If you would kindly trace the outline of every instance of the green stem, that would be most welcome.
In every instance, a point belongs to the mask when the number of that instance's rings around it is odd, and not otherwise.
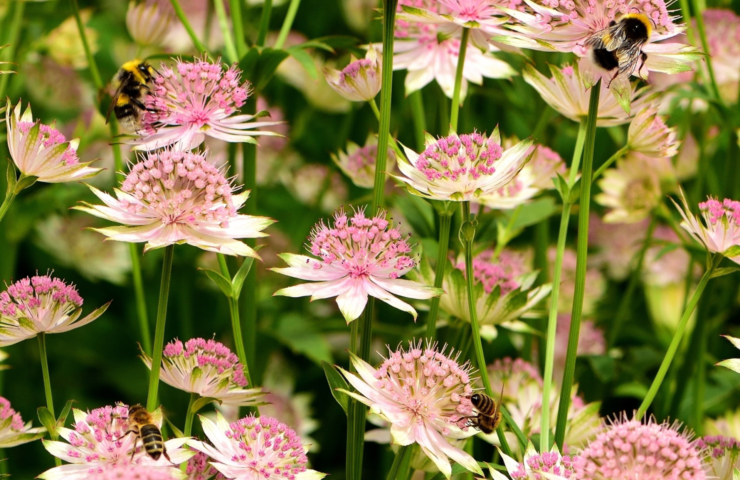
[[[72,0],[73,11],[75,19],[88,63],[88,67],[94,83],[99,88],[103,87],[103,82],[94,59],[84,30],[84,26],[81,18],[77,0]]]
[[[153,349],[151,370],[147,403],[147,410],[152,411],[156,410],[158,395],[159,378],[161,366],[162,353],[164,345],[165,322],[166,320],[171,274],[174,254],[174,245],[170,245],[165,247],[160,288],[154,342]]]
[[[8,192],[1,206],[0,204],[0,223],[11,206],[11,205],[16,196],[16,194],[12,192]]]
[[[670,366],[677,350],[681,342],[685,329],[692,314],[712,274],[723,258],[721,255],[717,254],[712,258],[710,266],[702,277],[695,291],[684,312],[658,372],[646,396],[638,410],[636,416],[638,419],[642,418],[653,401]]]
[[[592,180],[593,182],[600,176],[617,160],[626,154],[629,150],[629,145],[626,145],[619,150],[614,154],[599,167],[593,175]]]
[[[689,8],[689,0],[679,0],[682,22],[685,25],[691,25],[691,14]],[[693,33],[693,28],[687,28],[685,34],[686,32],[687,39],[690,45],[695,46],[695,41]]]
[[[236,50],[239,60],[246,54],[247,48],[243,26],[242,5],[243,0],[230,0],[230,11],[236,46]]]
[[[348,443],[347,476],[348,480],[360,480],[362,476],[365,424],[367,406],[356,401],[351,401],[349,413],[350,423],[348,430]],[[374,314],[374,297],[370,297],[363,316],[353,322],[359,324],[352,331],[353,340],[351,346],[355,347],[357,356],[366,362],[369,358],[372,335],[372,326]],[[361,334],[358,341],[358,332]]]
[[[355,428],[356,418],[358,416],[357,409],[363,405],[353,399],[350,399],[347,414],[348,418],[347,429],[347,436],[346,473],[346,479],[351,480],[356,479],[355,470],[355,460],[356,456],[354,452],[354,447],[356,440]],[[359,354],[357,348],[359,336],[359,321],[357,320],[350,323],[350,351],[354,354]],[[356,373],[353,362],[350,361],[349,366],[350,372]]]
[[[425,143],[426,121],[422,94],[422,90],[416,90],[409,95],[409,98],[411,105],[413,119],[416,144],[416,148],[420,151],[424,150]]]
[[[272,8],[272,0],[264,0],[258,35],[256,43],[257,46],[260,47],[264,46],[267,35],[269,28],[269,26]]]
[[[8,26],[9,32],[7,39],[9,46],[7,49],[7,56],[5,51],[2,51],[2,60],[11,62],[14,60],[18,47],[18,40],[22,24],[22,20],[25,7],[25,0],[19,0],[16,2],[11,2],[11,5],[14,10],[13,11],[12,23]],[[7,86],[10,80],[10,74],[5,74],[0,76],[0,98],[5,98]]]
[[[469,35],[469,28],[464,28],[463,31],[459,49],[454,88],[451,107],[450,126],[452,132],[457,132],[458,121],[460,105],[461,101],[460,96],[463,78],[463,72]]]
[[[407,470],[411,457],[412,445],[408,445],[404,446],[400,446],[395,456],[394,461],[388,474],[387,480],[395,480],[400,478],[404,478],[400,475]]]
[[[577,349],[585,288],[585,281],[587,261],[588,245],[589,216],[596,128],[600,90],[600,80],[591,89],[587,121],[581,183],[578,237],[577,242],[577,257],[575,287],[566,362],[560,396],[555,436],[556,443],[562,450],[565,436],[566,425],[571,398],[571,393],[577,355]]]
[[[573,187],[576,182],[585,142],[587,129],[587,120],[583,118],[580,122],[574,151],[571,163],[569,177],[569,186]]]
[[[144,352],[148,355],[152,354],[151,336],[143,284],[140,262],[136,244],[130,242],[129,247],[130,257],[132,265],[132,275],[133,279],[137,312],[141,334],[142,345]]]
[[[724,107],[724,103],[719,90],[714,73],[711,54],[707,40],[702,10],[698,0],[692,0],[693,8],[695,12],[695,19],[697,28],[702,46],[702,49],[705,54],[704,58],[708,75],[713,93],[717,102]]]
[[[223,2],[226,0],[213,0],[213,2],[221,31],[223,36],[225,53],[228,61],[231,63],[237,62],[240,58],[237,52],[236,46],[232,37],[228,24],[228,19]],[[235,21],[232,17],[232,21],[235,22]]]
[[[693,428],[697,436],[703,435],[703,423],[704,401],[706,378],[705,358],[706,354],[709,330],[708,319],[702,317],[696,322],[694,335],[698,338],[697,350],[695,355],[696,367],[696,384],[693,391],[694,395],[693,403],[694,411],[694,423]],[[704,308],[706,301],[699,308],[699,314],[706,313]]]
[[[244,367],[244,374],[250,387],[254,386],[251,379],[250,372],[248,367],[247,358],[242,335],[239,311],[238,300],[232,297],[228,297],[229,307],[235,346],[238,358]],[[232,279],[224,254],[217,254],[219,265],[223,276],[230,280]]]
[[[242,307],[242,328],[247,364],[255,366],[255,357],[257,337],[257,268],[251,268],[245,281],[240,299]],[[250,197],[244,208],[244,212],[249,215],[257,215],[258,199],[258,193],[256,175],[257,154],[256,145],[243,143],[239,146],[242,148],[243,162],[244,188],[250,191]],[[247,99],[246,111],[252,112],[256,110],[257,95],[256,94]],[[253,249],[256,245],[256,240],[248,239],[246,243]],[[255,382],[260,383],[259,371],[253,372]]]
[[[452,217],[451,213],[445,208],[444,212],[440,213],[439,217],[440,223],[437,262],[435,268],[435,273],[434,288],[441,288],[443,283],[446,268],[448,261],[447,257]],[[427,328],[425,338],[432,339],[436,337],[436,326],[440,301],[440,295],[432,298],[429,314],[427,320]]]
[[[56,419],[49,373],[47,352],[44,331],[37,334],[39,346],[40,361],[41,363],[47,407],[53,418]],[[61,459],[55,457],[55,462],[57,466],[61,465]],[[50,434],[51,440],[56,440],[59,436]]]
[[[291,0],[287,13],[280,31],[276,42],[274,46],[275,49],[282,49],[284,45],[288,35],[290,31],[300,5],[300,0]]]
[[[389,143],[392,150],[393,150],[397,157],[401,158],[405,158],[405,156],[398,145],[394,138],[389,138]],[[374,99],[367,102],[370,104],[372,110],[375,115],[377,120],[380,122],[380,113]]]
[[[193,410],[193,405],[199,399],[199,394],[195,393],[191,393],[188,407],[186,417],[185,427],[183,432],[185,437],[190,437],[192,433],[192,426],[195,413]]]
[[[631,274],[627,290],[621,300],[615,317],[612,323],[607,344],[609,347],[613,347],[618,338],[619,332],[624,321],[632,305],[632,296],[640,281],[645,255],[650,245],[657,222],[657,215],[652,215],[643,244],[638,254],[637,262]]]
[[[207,51],[207,49],[198,38],[194,30],[190,24],[178,0],[170,0],[176,15],[181,22],[186,31],[190,37],[193,44],[197,51],[200,53]]]

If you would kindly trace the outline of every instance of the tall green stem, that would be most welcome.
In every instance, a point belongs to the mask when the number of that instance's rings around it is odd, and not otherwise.
[[[636,418],[640,419],[644,416],[654,399],[671,364],[677,350],[680,344],[685,330],[689,320],[710,279],[712,274],[723,258],[721,255],[717,254],[711,259],[711,264],[702,277],[696,289],[683,314],[673,338],[654,380],[645,398],[637,411]]]
[[[13,14],[12,21],[8,27],[8,36],[6,41],[9,45],[7,51],[2,51],[2,60],[12,62],[14,59],[18,49],[18,40],[21,28],[25,4],[25,0],[19,0],[13,3],[7,8],[13,8]],[[10,79],[9,74],[0,75],[0,99],[5,98],[7,86]]]
[[[469,28],[464,28],[460,42],[454,87],[451,108],[450,123],[452,132],[457,132],[458,121],[460,105],[460,97],[463,78],[463,73],[469,35]]]
[[[449,205],[444,205],[444,211],[440,211],[439,219],[440,219],[437,263],[435,267],[435,273],[434,288],[441,288],[443,283],[446,268],[448,261],[447,256],[452,217],[452,212],[447,210]],[[440,295],[432,298],[429,314],[427,320],[427,327],[425,339],[434,339],[436,336],[436,325],[440,301]]]
[[[396,480],[403,477],[399,476],[405,471],[408,470],[408,466],[411,458],[412,449],[412,445],[408,445],[406,446],[400,446],[395,456],[394,461],[388,474],[387,480]]]
[[[192,426],[195,413],[193,409],[194,403],[198,400],[199,396],[197,393],[191,393],[188,407],[186,417],[185,427],[183,432],[185,437],[190,437],[192,434]]]
[[[267,35],[269,28],[270,20],[272,9],[272,0],[264,0],[258,35],[256,42],[256,46],[260,47],[264,46]]]
[[[179,2],[179,0],[170,0],[176,15],[181,22],[186,31],[191,39],[194,46],[199,53],[204,53],[207,49],[203,44],[198,38]]]
[[[11,206],[11,205],[16,196],[16,194],[12,192],[8,192],[6,195],[2,205],[0,205],[0,223]],[[7,160],[10,161],[12,160]]]
[[[230,0],[230,11],[236,46],[236,50],[239,60],[246,54],[247,48],[244,31],[242,12],[242,4],[243,0]]]
[[[693,391],[694,396],[693,400],[694,426],[695,433],[700,436],[703,434],[703,419],[706,376],[705,359],[707,348],[709,330],[708,319],[702,316],[696,324],[694,334],[698,339],[697,349],[695,354],[696,368],[696,384]],[[699,308],[699,315],[706,313],[706,301]]]
[[[54,419],[56,419],[49,373],[47,352],[45,338],[45,333],[42,332],[37,334],[42,371],[47,408]],[[61,465],[61,459],[55,457],[55,462],[57,466]],[[58,436],[56,435],[51,435],[51,440],[56,440]]]
[[[275,49],[282,49],[284,45],[288,35],[291,29],[300,4],[300,0],[291,0],[287,13],[282,26],[277,40],[274,46]]]
[[[218,20],[220,29],[222,33],[224,41],[224,48],[227,59],[231,64],[238,61],[240,57],[230,31],[228,24],[228,19],[223,2],[226,0],[213,0],[213,2]],[[231,21],[235,21],[233,17]]]
[[[154,411],[157,406],[159,379],[164,341],[165,326],[167,311],[172,266],[174,254],[174,245],[170,245],[165,248],[163,263],[158,306],[154,342],[152,356],[152,361],[147,404],[148,411]]]
[[[422,91],[420,89],[413,92],[408,96],[411,104],[412,114],[414,126],[414,130],[416,143],[416,147],[419,151],[423,151],[425,144],[426,120],[423,100]]]
[[[130,242],[129,247],[130,258],[132,263],[132,272],[135,294],[135,299],[140,330],[142,345],[144,351],[147,355],[151,355],[152,343],[151,336],[143,284],[140,262],[136,244]]]
[[[242,330],[247,364],[254,365],[255,360],[257,329],[257,280],[256,276],[257,268],[251,268],[245,282],[240,300],[242,308]],[[244,188],[250,191],[250,197],[244,208],[245,213],[249,215],[258,215],[258,193],[256,175],[257,151],[255,145],[243,143],[239,145],[242,150],[243,160]],[[246,111],[252,112],[256,110],[257,93],[247,99]],[[257,242],[253,239],[248,239],[246,243],[254,248]],[[254,380],[259,383],[259,372],[252,372],[255,376]]]
[[[591,191],[597,115],[601,86],[599,80],[591,89],[587,121],[581,183],[578,237],[577,242],[577,257],[575,287],[566,362],[560,396],[555,436],[556,443],[562,448],[565,435],[568,412],[570,406],[572,385],[574,375],[584,295],[587,260],[590,201]]]
[[[238,358],[244,367],[244,374],[250,387],[254,387],[250,374],[242,334],[242,330],[240,320],[238,300],[232,297],[228,297],[230,315],[235,346]],[[226,279],[231,279],[231,275],[224,254],[217,254],[218,260],[222,274]]]
[[[91,51],[88,40],[84,31],[84,26],[81,18],[77,0],[72,0],[72,5],[76,23],[78,28],[85,53],[88,60],[88,67],[94,83],[97,86],[102,86],[103,84],[101,77]]]
[[[610,167],[615,161],[619,159],[626,154],[629,150],[629,144],[619,150],[614,154],[597,169],[592,178],[592,182],[602,175],[606,169]]]
[[[706,63],[706,67],[712,90],[715,99],[720,105],[724,106],[724,102],[720,94],[714,72],[711,54],[706,36],[705,26],[701,6],[697,0],[692,0],[692,4],[695,15],[695,19],[700,39],[702,45],[702,49],[705,54],[704,59]]]

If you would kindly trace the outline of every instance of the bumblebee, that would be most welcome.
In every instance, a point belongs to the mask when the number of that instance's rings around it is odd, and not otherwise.
[[[123,64],[115,78],[118,83],[118,87],[113,97],[106,116],[106,124],[112,111],[120,123],[133,130],[137,129],[140,124],[142,112],[149,110],[146,106],[144,100],[155,74],[156,70],[147,63],[140,60],[133,60]]]
[[[503,395],[503,385],[498,403],[489,396],[483,393],[475,393],[470,398],[471,402],[478,412],[477,415],[469,418],[468,425],[476,428],[486,434],[490,434],[497,429],[501,422],[502,418],[500,407]]]
[[[129,406],[128,418],[129,422],[129,429],[119,439],[123,438],[127,435],[132,433],[136,435],[134,442],[131,458],[133,458],[137,450],[137,443],[141,438],[146,454],[156,461],[163,455],[168,461],[172,462],[167,452],[160,429],[153,421],[152,415],[140,404]]]
[[[612,20],[607,28],[595,33],[586,41],[586,45],[591,48],[591,59],[598,66],[608,71],[616,70],[608,86],[618,77],[630,77],[636,68],[639,73],[647,58],[647,54],[642,51],[642,47],[647,43],[653,29],[651,20],[644,14],[629,13],[623,16],[617,21]],[[638,60],[641,64],[637,68]]]

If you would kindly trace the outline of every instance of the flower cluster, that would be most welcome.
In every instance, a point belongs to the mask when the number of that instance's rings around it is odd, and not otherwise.
[[[78,293],[76,287],[49,275],[37,275],[22,279],[10,285],[5,292],[0,293],[0,346],[11,345],[35,336],[39,333],[62,333],[85,325],[97,319],[107,309],[108,303],[78,321],[82,311],[83,300]]]
[[[88,480],[174,480],[177,478],[173,472],[167,471],[160,469],[150,469],[149,467],[136,465],[122,465],[108,468],[92,473],[85,478]]]
[[[628,144],[631,151],[652,157],[672,157],[678,154],[680,142],[676,140],[676,132],[674,128],[669,128],[658,114],[657,109],[651,105],[642,109],[634,118],[630,124],[628,135]]]
[[[45,429],[41,428],[31,428],[31,421],[26,424],[22,421],[21,415],[12,408],[10,403],[5,397],[0,397],[0,447],[7,448],[30,442],[38,439],[44,436]]]
[[[704,245],[709,252],[723,254],[734,262],[740,263],[740,213],[740,202],[726,198],[721,202],[717,199],[711,197],[698,205],[703,219],[703,224],[697,216],[693,215],[682,192],[682,202],[683,208],[676,203],[676,206],[683,219],[681,226],[689,232],[693,237]]]
[[[348,142],[346,153],[340,151],[338,155],[332,155],[332,158],[335,163],[352,181],[356,186],[364,188],[373,188],[374,184],[375,171],[375,167],[377,156],[377,137],[373,136],[368,138],[366,143],[362,148],[352,142]],[[396,161],[395,152],[390,148],[387,149],[387,160],[386,171],[391,174],[394,170],[394,165]]]
[[[707,478],[722,480],[733,480],[733,473],[736,468],[740,468],[740,442],[734,438],[719,436],[706,436],[696,441],[696,449],[707,452],[708,458],[704,463],[704,467]]]
[[[557,448],[550,452],[538,453],[530,443],[521,463],[518,462],[504,453],[500,452],[507,470],[513,480],[540,480],[544,479],[553,480],[575,480],[576,477],[573,463],[575,458],[565,455],[561,455]],[[491,467],[490,470],[493,480],[505,480],[506,477]]]
[[[213,479],[218,480],[222,480],[226,478],[209,463],[210,458],[204,452],[199,452],[188,461],[185,473],[188,475],[188,480],[208,480]]]

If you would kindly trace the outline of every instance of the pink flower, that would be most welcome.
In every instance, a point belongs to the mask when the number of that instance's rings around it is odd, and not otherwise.
[[[146,105],[150,110],[143,117],[141,137],[133,142],[136,150],[152,150],[173,145],[179,150],[190,150],[201,144],[206,135],[229,142],[257,143],[252,136],[276,134],[265,131],[247,131],[276,124],[272,122],[250,122],[259,115],[237,115],[238,111],[245,103],[250,93],[248,82],[240,83],[241,71],[233,65],[225,71],[218,59],[214,64],[204,58],[191,62],[177,61],[176,71],[163,64],[159,71],[160,75],[155,77],[153,89],[146,99]]]
[[[708,197],[707,201],[698,204],[702,214],[703,222],[697,216],[693,215],[682,192],[681,196],[683,208],[673,201],[683,219],[681,226],[690,233],[693,237],[704,245],[709,252],[722,254],[734,262],[740,263],[740,202],[725,198],[721,203],[718,199]]]
[[[398,278],[407,273],[416,266],[416,262],[411,256],[411,247],[399,230],[386,220],[384,211],[371,219],[366,217],[362,210],[356,211],[353,217],[349,218],[342,209],[335,213],[333,225],[328,226],[322,221],[315,226],[309,238],[311,253],[320,260],[302,255],[284,254],[279,256],[290,266],[286,268],[275,268],[271,270],[291,277],[319,282],[299,285],[280,290],[274,294],[292,297],[311,296],[313,300],[337,296],[337,303],[348,324],[360,316],[367,302],[368,294],[398,309],[412,314],[416,318],[415,309],[392,294],[415,299],[427,299],[440,294],[441,290],[419,283]]]
[[[20,109],[20,103],[13,107],[8,100],[6,111],[7,135],[8,148],[12,159],[15,165],[24,177],[37,177],[36,181],[48,183],[60,183],[80,180],[94,176],[103,169],[88,166],[93,162],[80,163],[77,154],[79,139],[75,139],[68,142],[64,136],[52,126],[41,124],[39,120],[33,120],[30,103],[21,117]]]
[[[141,47],[148,46],[160,46],[169,32],[175,17],[173,10],[167,6],[159,6],[156,1],[147,0],[137,3],[136,0],[130,0],[126,16],[126,25],[129,33],[136,43]]]
[[[48,452],[68,463],[45,472],[38,477],[45,480],[87,480],[92,474],[101,473],[112,467],[133,465],[143,466],[152,471],[159,470],[177,476],[179,471],[175,465],[184,462],[195,453],[182,447],[189,438],[179,438],[166,441],[165,446],[172,463],[163,455],[156,461],[149,457],[142,446],[141,439],[137,443],[137,449],[132,458],[132,450],[137,437],[131,433],[124,435],[129,429],[128,406],[120,403],[113,406],[106,406],[87,412],[73,408],[75,424],[74,429],[62,428],[58,430],[62,438],[68,442],[44,440],[43,443]],[[152,415],[156,425],[161,427],[162,421],[161,409],[157,409]]]
[[[284,478],[288,480],[320,480],[325,474],[307,468],[308,460],[306,456],[307,447],[303,445],[300,437],[289,427],[273,418],[262,416],[258,418],[248,416],[229,424],[218,411],[216,424],[206,417],[199,416],[205,434],[213,445],[197,441],[188,442],[192,447],[211,457],[210,464],[228,479],[247,480],[260,480],[270,478]]]
[[[655,480],[705,480],[706,475],[702,469],[703,456],[697,447],[697,441],[692,442],[688,434],[678,432],[676,426],[655,423],[651,418],[645,425],[637,420],[622,419],[617,420],[585,447],[574,461],[576,478],[580,480],[603,480],[626,479]]]
[[[78,321],[81,314],[83,301],[74,285],[68,285],[62,280],[47,275],[41,276],[38,275],[22,279],[10,285],[4,292],[0,293],[0,346],[8,346],[36,336],[39,333],[63,333],[91,323],[106,311],[110,302],[97,309],[82,319]]]
[[[711,57],[714,74],[722,95],[727,103],[737,103],[738,83],[740,79],[740,17],[731,10],[706,8],[703,13],[707,40]]]
[[[175,476],[172,472],[159,469],[152,469],[146,466],[130,465],[122,465],[103,469],[99,472],[95,472],[86,477],[87,480],[175,480],[181,477]]]
[[[158,153],[148,153],[132,165],[120,189],[115,191],[117,199],[91,186],[92,192],[101,199],[105,205],[84,204],[75,208],[114,222],[124,224],[122,226],[94,229],[113,240],[137,243],[146,242],[145,250],[184,243],[209,251],[231,255],[249,256],[259,258],[253,249],[237,239],[264,237],[261,231],[274,222],[269,218],[243,215],[237,213],[248,197],[249,190],[237,195],[231,195],[236,189],[224,175],[222,170],[209,163],[206,154],[188,153],[165,150]]]
[[[649,106],[644,108],[635,116],[630,124],[628,134],[628,144],[631,151],[640,153],[647,156],[654,157],[673,157],[678,154],[678,150],[681,142],[676,140],[676,129],[668,127],[659,115],[656,106]]]
[[[740,468],[740,442],[734,438],[718,436],[706,436],[697,440],[696,445],[697,450],[708,452],[708,458],[704,463],[704,468],[707,478],[719,480],[733,480],[733,474],[734,470]]]
[[[186,469],[187,479],[190,480],[222,480],[226,478],[209,463],[210,457],[204,453],[199,452],[188,461]]]
[[[572,458],[569,456],[562,456],[556,447],[550,452],[538,453],[531,444],[524,456],[523,462],[520,463],[502,452],[499,451],[509,474],[513,480],[540,480],[544,479],[553,480],[575,480],[574,465],[574,461],[578,457]],[[505,476],[497,471],[493,467],[489,467],[493,480],[506,480]]]
[[[351,62],[341,71],[324,67],[324,72],[328,83],[335,91],[348,100],[356,102],[361,102],[373,100],[380,90],[381,86],[381,60],[372,44],[370,45],[365,58],[359,60],[352,56]]]
[[[374,184],[374,180],[375,164],[377,156],[377,136],[370,134],[364,146],[360,147],[352,142],[348,142],[346,153],[341,150],[337,156],[332,154],[332,158],[335,163],[352,181],[356,186],[364,188],[373,188]],[[387,158],[386,173],[393,173],[395,169],[396,156],[392,149],[388,147]]]
[[[25,424],[22,420],[21,415],[12,408],[9,401],[5,397],[0,397],[0,448],[9,448],[36,440],[43,437],[46,430],[43,428],[31,428],[32,422]]]
[[[244,373],[244,367],[236,356],[224,345],[214,340],[205,340],[201,338],[193,338],[184,344],[179,340],[172,341],[165,346],[163,353],[160,379],[175,388],[229,405],[246,406],[256,404],[262,393],[261,388],[245,389],[247,382]],[[152,358],[142,351],[142,361],[151,369]]]
[[[423,350],[421,341],[410,342],[408,350],[389,351],[389,357],[377,369],[352,354],[351,360],[357,374],[340,369],[348,381],[358,392],[344,392],[370,407],[391,424],[392,444],[404,446],[416,443],[448,479],[451,474],[450,458],[470,471],[483,475],[475,459],[462,450],[451,445],[449,439],[467,438],[477,433],[475,429],[466,427],[468,418],[474,414],[470,397],[474,391],[471,385],[471,367],[469,363],[459,364],[452,350],[447,355],[444,348],[438,351],[435,345],[428,344]]]

